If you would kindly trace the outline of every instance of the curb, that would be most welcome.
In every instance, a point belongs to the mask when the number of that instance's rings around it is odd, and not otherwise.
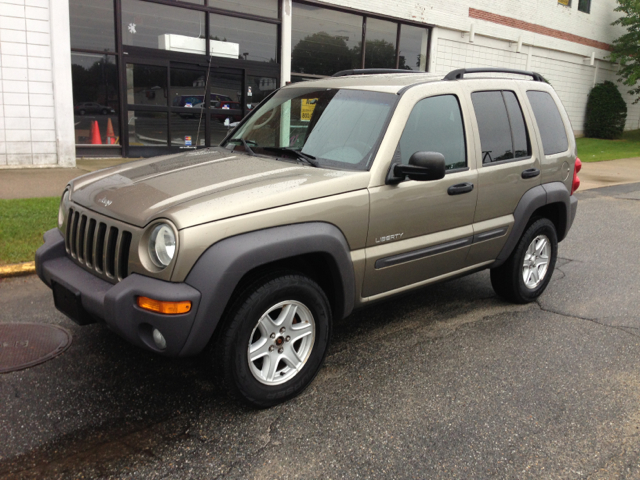
[[[27,275],[35,273],[35,263],[33,260],[32,262],[28,262],[17,264],[2,266],[0,266],[0,278],[6,278],[18,276]]]

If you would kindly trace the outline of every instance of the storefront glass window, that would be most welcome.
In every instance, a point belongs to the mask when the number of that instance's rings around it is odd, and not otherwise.
[[[206,35],[205,14],[197,11],[158,4],[153,4],[136,0],[122,0],[122,26],[123,44],[169,51],[199,54],[205,54],[206,46]]]
[[[278,18],[278,0],[208,0],[208,6],[221,9],[272,18]]]
[[[407,25],[401,25],[401,29],[399,50],[399,68],[404,69],[408,69],[420,71],[426,71],[426,55],[428,39],[428,30],[424,28]]]
[[[74,53],[72,57],[72,73],[74,117],[76,144],[120,144],[120,139],[118,115],[119,108],[118,85],[118,77],[115,57],[111,55],[98,55]]]
[[[115,52],[114,4],[112,0],[69,0],[71,49],[79,49],[105,51]]]
[[[195,108],[193,114],[189,113],[171,113],[171,146],[186,147],[205,146],[205,118],[204,113],[201,108]]]
[[[277,25],[264,23],[238,18],[210,14],[210,50],[212,56],[219,57],[277,63]]]
[[[206,72],[197,70],[171,68],[170,79],[171,84],[170,95],[171,100],[170,104],[175,107],[200,108],[205,107],[204,100],[206,81]]]
[[[393,22],[384,21],[372,18],[367,18],[366,23],[366,38],[365,61],[365,68],[395,68],[396,64],[396,49],[397,23]]]
[[[331,75],[341,70],[361,67],[361,61],[362,26],[363,17],[309,5],[294,3],[292,18],[292,72],[304,74]]]
[[[135,64],[127,64],[127,104],[165,106],[167,105],[167,69],[164,67]]]
[[[264,98],[274,91],[278,87],[276,78],[247,75],[247,109],[250,110],[254,109]]]
[[[167,146],[167,114],[162,112],[138,112],[140,111],[131,112],[130,110],[128,123],[129,143],[130,146],[158,146],[162,147]]]

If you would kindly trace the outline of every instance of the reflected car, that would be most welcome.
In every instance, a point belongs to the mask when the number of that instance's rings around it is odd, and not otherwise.
[[[74,114],[78,115],[93,114],[100,114],[104,115],[116,113],[114,109],[108,106],[102,105],[98,103],[94,102],[83,102],[75,105],[74,108]]]

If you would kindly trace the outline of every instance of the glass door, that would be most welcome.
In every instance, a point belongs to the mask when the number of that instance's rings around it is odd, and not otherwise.
[[[155,59],[132,57],[128,58],[125,68],[126,80],[127,125],[125,129],[126,155],[132,157],[146,157],[218,145],[233,127],[261,101],[278,87],[278,76],[275,68],[236,68],[198,63],[178,62],[163,58]]]

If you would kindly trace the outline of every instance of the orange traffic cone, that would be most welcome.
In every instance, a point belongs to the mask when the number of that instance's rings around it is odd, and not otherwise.
[[[109,144],[115,144],[116,142],[115,136],[113,128],[111,119],[109,118],[108,120],[106,134],[106,143]]]
[[[91,138],[91,144],[102,144],[100,132],[97,120],[94,120],[93,125],[92,123]]]

